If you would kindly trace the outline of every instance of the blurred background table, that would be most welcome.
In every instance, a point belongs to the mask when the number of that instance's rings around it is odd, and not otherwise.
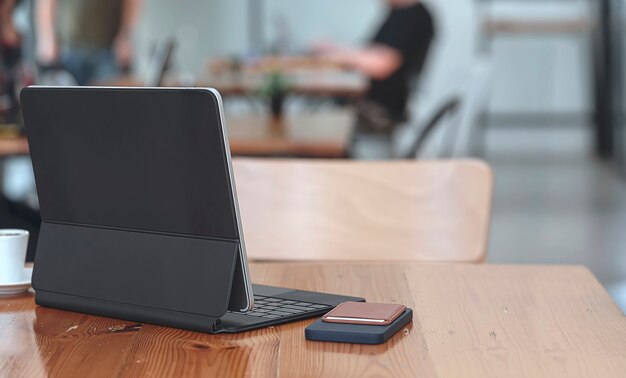
[[[288,156],[311,157],[340,158],[346,155],[352,128],[352,114],[344,109],[330,112],[290,115],[285,115],[281,120],[276,120],[269,116],[253,115],[227,116],[227,126],[232,155],[267,156]]]
[[[289,94],[313,97],[337,97],[356,98],[360,97],[365,93],[367,86],[363,78],[350,72],[334,71],[299,71],[284,74],[284,78]],[[244,95],[258,95],[263,91],[268,79],[262,74],[244,74],[240,76],[234,75],[200,78],[194,82],[194,86],[216,88],[223,96]],[[180,85],[177,81],[173,85]]]
[[[301,113],[297,115],[286,115],[280,120],[274,120],[269,116],[262,114],[234,115],[226,118],[232,155],[262,156],[288,156],[338,158],[345,156],[349,141],[352,124],[352,117],[350,112],[346,110],[335,110],[337,111],[318,113]],[[25,136],[0,138],[0,157],[23,155],[28,155],[28,143]]]
[[[289,94],[316,97],[342,97],[346,98],[361,97],[367,89],[369,81],[362,75],[355,71],[345,69],[324,59],[306,55],[302,56],[270,56],[247,59],[216,58],[208,62],[204,77],[198,78],[195,83],[199,86],[207,86],[217,88],[224,96],[233,95],[257,95],[264,92],[275,90],[276,84],[282,85]]]
[[[301,71],[285,74],[284,78],[288,86],[288,94],[315,97],[336,97],[357,98],[363,95],[367,88],[367,82],[360,76],[352,72],[336,71]],[[234,75],[228,74],[217,76],[206,76],[188,81],[172,77],[166,77],[163,82],[163,86],[170,87],[211,87],[216,89],[224,96],[261,96],[267,79],[266,74],[253,73],[249,74]],[[141,87],[146,85],[141,78],[130,76],[124,76],[115,80],[98,83],[105,86]]]

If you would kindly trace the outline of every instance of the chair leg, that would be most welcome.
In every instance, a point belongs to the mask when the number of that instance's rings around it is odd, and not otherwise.
[[[486,154],[486,142],[488,130],[488,114],[485,112],[481,112],[477,118],[477,121],[474,130],[472,134],[470,145],[470,155],[476,157],[485,158]]]
[[[391,136],[383,135],[362,135],[356,134],[353,138],[349,150],[349,156],[354,159],[363,160],[384,160],[394,158],[392,141]]]

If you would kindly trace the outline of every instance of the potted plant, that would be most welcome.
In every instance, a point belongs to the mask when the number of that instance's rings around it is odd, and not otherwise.
[[[267,76],[262,91],[263,96],[268,100],[272,117],[274,121],[279,121],[282,119],[284,110],[284,105],[289,89],[289,84],[284,75],[279,71],[272,71]]]

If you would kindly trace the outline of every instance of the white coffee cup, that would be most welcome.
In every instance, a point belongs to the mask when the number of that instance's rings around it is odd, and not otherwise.
[[[25,230],[17,229],[0,229],[0,284],[9,284],[22,281],[26,254],[28,244],[29,232]]]

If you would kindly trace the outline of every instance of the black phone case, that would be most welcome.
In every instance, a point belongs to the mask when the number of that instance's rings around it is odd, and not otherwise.
[[[380,344],[385,342],[412,320],[412,310],[408,307],[395,321],[387,326],[333,323],[323,322],[321,318],[305,329],[305,336],[307,340],[365,344]]]

